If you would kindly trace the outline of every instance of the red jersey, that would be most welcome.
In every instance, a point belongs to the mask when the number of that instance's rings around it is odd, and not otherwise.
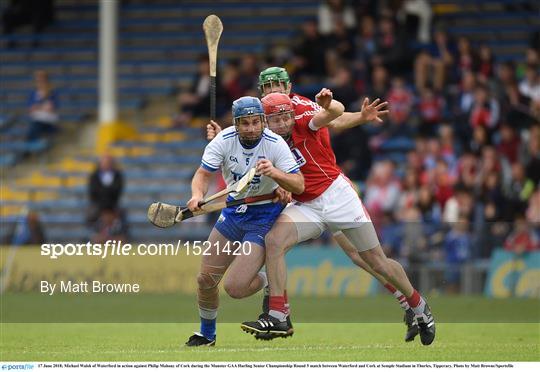
[[[292,101],[295,113],[295,123],[289,145],[294,156],[300,166],[304,177],[305,185],[305,191],[299,195],[294,195],[294,199],[302,202],[306,202],[314,199],[321,195],[333,182],[342,173],[336,162],[336,158],[330,143],[330,136],[328,128],[322,128],[316,131],[309,128],[309,123],[320,108],[316,103],[304,97],[294,94],[290,95]]]

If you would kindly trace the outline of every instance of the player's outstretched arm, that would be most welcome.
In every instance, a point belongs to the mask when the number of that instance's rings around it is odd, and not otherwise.
[[[383,121],[381,117],[390,113],[387,109],[388,102],[383,102],[378,98],[370,103],[368,98],[366,97],[362,104],[361,112],[345,112],[330,123],[329,127],[338,130],[342,130],[349,129],[354,127],[372,122],[377,123],[382,123]]]
[[[207,124],[206,128],[207,130],[207,140],[209,141],[213,140],[218,133],[221,132],[222,129],[217,122],[216,122],[212,120]]]
[[[191,189],[192,187],[192,198],[188,201],[187,206],[191,211],[197,211],[201,208],[198,206],[199,202],[203,200],[205,194],[207,193],[210,181],[213,175],[212,173],[206,170],[201,167],[199,167],[194,176],[192,180]]]
[[[315,127],[311,129],[316,129],[329,126],[331,122],[343,114],[344,110],[344,107],[342,103],[333,99],[333,95],[331,91],[327,88],[323,88],[316,96],[316,102],[324,110],[320,110],[313,118],[310,125]]]
[[[304,178],[301,172],[299,171],[295,173],[286,173],[277,168],[273,166],[272,162],[266,159],[262,159],[257,162],[256,169],[257,173],[271,178],[280,186],[284,189],[293,193],[294,194],[300,194],[304,192]]]

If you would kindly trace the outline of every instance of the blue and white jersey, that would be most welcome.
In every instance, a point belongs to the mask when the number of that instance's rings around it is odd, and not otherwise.
[[[237,181],[251,169],[256,166],[257,162],[262,159],[267,159],[278,169],[286,173],[295,173],[300,170],[287,144],[280,136],[265,128],[261,139],[253,146],[245,147],[241,144],[235,127],[231,126],[223,130],[206,146],[202,160],[201,166],[205,169],[212,172],[221,168],[223,176],[227,184],[230,185]],[[277,183],[269,177],[256,175],[246,190],[240,193],[230,194],[235,199],[271,193],[278,187]]]

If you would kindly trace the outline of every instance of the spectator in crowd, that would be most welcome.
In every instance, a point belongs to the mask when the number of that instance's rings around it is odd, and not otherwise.
[[[499,174],[504,178],[507,175],[502,171],[505,167],[502,160],[497,154],[495,147],[491,146],[485,146],[482,151],[480,162],[480,165],[478,173],[478,178],[476,184],[477,187],[480,187],[488,175],[493,172]]]
[[[341,66],[336,69],[334,76],[330,79],[329,86],[333,93],[333,96],[342,103],[344,104],[345,108],[350,110],[353,103],[357,100],[358,96],[354,84],[354,80],[351,72],[346,66]]]
[[[463,36],[458,38],[457,45],[457,58],[456,73],[459,79],[462,77],[464,73],[468,71],[473,72],[477,71],[477,63],[478,63],[476,54],[473,49],[470,42],[466,37]]]
[[[447,293],[457,293],[459,289],[461,269],[463,265],[467,262],[471,255],[472,243],[472,239],[469,230],[469,220],[465,217],[460,217],[456,222],[452,224],[450,232],[446,236],[444,243],[445,262],[447,266],[445,274],[446,287]]]
[[[345,24],[341,21],[337,21],[334,25],[333,31],[326,39],[326,44],[332,47],[327,49],[326,57],[327,75],[334,75],[336,72],[336,67],[341,63],[351,63],[353,60],[355,55],[354,42],[353,37],[350,31],[346,29]]]
[[[386,16],[381,19],[379,23],[379,32],[377,38],[377,52],[373,57],[371,61],[372,65],[382,65],[386,67],[392,75],[401,75],[406,73],[410,67],[409,59],[407,58],[408,48],[407,42],[403,39],[403,35],[396,31],[394,20],[390,17]]]
[[[407,34],[409,39],[418,41],[422,43],[428,43],[431,37],[430,30],[432,15],[432,10],[428,1],[426,0],[405,0],[399,13],[403,13],[405,20],[404,22],[406,26]]]
[[[478,75],[483,83],[487,83],[488,80],[493,78],[494,74],[494,70],[495,60],[491,49],[487,44],[482,44],[479,49],[479,53],[478,70],[479,74]]]
[[[381,246],[387,256],[393,258],[398,258],[401,256],[401,252],[400,252],[402,240],[403,228],[402,224],[398,223],[395,218],[393,212],[388,212],[383,215],[383,219],[381,222],[381,230],[379,231],[379,235],[381,239]]]
[[[402,231],[402,238],[399,250],[401,257],[406,260],[412,265],[425,263],[430,260],[428,241],[424,231],[424,227],[421,221],[420,212],[416,206],[403,211],[405,212],[400,217],[403,224]]]
[[[536,191],[534,192],[529,200],[529,204],[526,213],[526,217],[529,224],[540,234],[540,187],[537,187]]]
[[[528,135],[528,142],[526,147],[524,146],[521,147],[521,151],[519,157],[521,163],[525,165],[526,173],[527,177],[532,180],[533,183],[537,188],[540,184],[540,124],[536,124],[530,128]]]
[[[475,90],[477,82],[476,76],[472,72],[468,71],[462,75],[459,87],[459,92],[454,102],[453,114],[454,116],[456,134],[462,144],[467,145],[471,137],[471,128],[468,121],[468,114],[473,107]]]
[[[417,56],[414,63],[415,79],[416,89],[421,92],[431,82],[435,90],[439,92],[443,89],[447,73],[454,60],[453,53],[454,55],[453,47],[448,38],[447,34],[441,30],[437,30],[434,34],[434,41],[429,47],[421,51]]]
[[[37,70],[34,74],[35,88],[29,96],[28,105],[28,109],[30,121],[30,125],[27,137],[28,141],[34,141],[39,139],[46,135],[51,135],[58,132],[59,117],[58,112],[59,101],[57,93],[50,82],[49,77],[47,72],[43,70]]]
[[[238,81],[243,95],[258,96],[259,92],[257,90],[258,79],[260,70],[258,63],[258,60],[255,54],[248,53],[243,55],[241,59],[240,66]]]
[[[112,156],[106,154],[101,157],[95,169],[90,176],[88,182],[88,192],[90,202],[88,216],[88,222],[96,222],[101,216],[104,211],[110,211],[114,214],[119,210],[119,203],[123,190],[124,182],[122,173],[116,164]]]
[[[460,185],[455,188],[453,196],[448,199],[444,205],[441,205],[443,209],[443,222],[448,224],[457,223],[460,219],[465,218],[469,221],[472,221],[474,205],[475,205],[474,195],[472,191]]]
[[[519,92],[525,97],[532,101],[536,101],[540,100],[540,76],[538,72],[539,66],[530,64],[526,68],[525,73],[525,77],[519,84]]]
[[[529,110],[530,101],[520,93],[517,79],[516,78],[516,69],[514,63],[508,61],[500,64],[496,70],[497,74],[496,78],[490,82],[494,95],[501,107],[501,118],[505,121],[510,123],[517,129],[527,128],[531,120]]]
[[[417,205],[419,197],[419,182],[417,174],[413,168],[407,168],[404,177],[399,198],[398,206],[398,210],[402,211]]]
[[[237,61],[233,60],[228,62],[224,69],[223,74],[222,82],[224,91],[231,102],[245,95],[245,92],[243,88],[240,83],[240,73]]]
[[[517,106],[519,99],[519,92],[516,79],[515,66],[512,61],[507,61],[498,65],[496,69],[496,76],[492,84],[491,89],[494,93],[494,95],[499,102],[507,102]]]
[[[488,89],[485,85],[478,85],[475,89],[474,96],[474,100],[473,100],[469,115],[469,122],[472,128],[479,126],[483,126],[491,130],[498,124],[500,108],[498,103],[495,98],[490,97]]]
[[[444,159],[438,158],[435,167],[433,170],[433,187],[434,196],[436,200],[443,209],[447,202],[452,196],[454,192],[453,190],[454,180],[451,173],[450,173],[448,165]]]
[[[175,126],[182,126],[190,124],[193,118],[201,118],[208,117],[210,102],[210,90],[209,61],[207,55],[201,55],[198,60],[197,71],[193,76],[191,85],[187,91],[181,91],[178,97],[178,103],[180,108],[180,112],[174,119]],[[218,116],[227,111],[223,101],[220,97],[225,97],[220,80],[216,82],[217,97],[216,100],[216,111]]]
[[[389,115],[390,127],[390,135],[403,135],[409,133],[410,127],[406,125],[410,117],[414,102],[414,97],[411,91],[406,86],[404,79],[400,77],[396,77],[392,79],[392,86],[387,95],[387,99],[390,111]]]
[[[109,240],[114,240],[124,242],[128,242],[128,229],[124,219],[119,209],[107,209],[102,210],[102,211],[94,226],[94,230],[91,238],[91,242],[97,244],[103,244]]]
[[[367,95],[371,97],[386,97],[387,93],[389,89],[389,78],[387,69],[383,66],[374,66],[371,76],[371,82],[367,90]]]
[[[384,161],[373,164],[372,173],[367,182],[367,190],[365,196],[365,201],[366,207],[370,212],[373,221],[376,225],[378,219],[386,212],[393,211],[397,205],[399,198],[400,188],[399,184],[395,179],[393,163],[389,161]]]
[[[479,228],[476,240],[477,248],[477,258],[481,258],[485,259],[491,257],[492,252],[495,248],[503,246],[504,241],[508,233],[510,226],[502,213],[504,206],[497,205],[492,201],[488,200],[483,206],[483,220]]]
[[[325,37],[332,33],[335,24],[341,23],[345,29],[350,30],[355,28],[356,24],[356,20],[355,13],[352,7],[345,2],[345,0],[327,0],[321,2],[318,9],[318,32]]]
[[[418,194],[418,200],[417,205],[419,209],[422,222],[426,225],[432,225],[436,230],[441,222],[442,218],[442,214],[440,205],[435,201],[434,194],[429,186],[424,185],[419,188]]]
[[[478,159],[473,152],[467,151],[459,158],[458,163],[458,178],[457,183],[467,188],[472,189],[475,187],[478,177],[478,173],[480,164]]]
[[[515,163],[518,159],[519,150],[521,143],[520,138],[516,134],[514,128],[507,123],[505,123],[500,126],[499,132],[500,136],[500,140],[496,148],[498,153],[505,157],[506,160],[510,163]]]
[[[459,143],[455,140],[454,135],[454,131],[451,125],[447,124],[442,124],[439,128],[439,132],[440,154],[441,158],[449,165],[453,180],[458,178],[457,170],[458,162],[458,155],[461,151],[461,147]]]
[[[431,137],[436,135],[438,127],[442,119],[445,102],[442,96],[434,92],[434,90],[428,86],[422,89],[420,99],[418,103],[418,110],[420,117],[420,125],[418,129],[419,134],[424,136]]]
[[[45,243],[46,240],[43,227],[38,213],[34,211],[28,211],[23,214],[14,226],[12,231],[6,236],[4,243],[9,245],[9,244],[17,246],[26,245],[39,245]]]
[[[355,39],[355,55],[356,63],[355,67],[359,70],[365,71],[369,65],[371,59],[376,52],[376,25],[373,17],[367,15],[362,17],[358,34]]]
[[[535,187],[533,181],[527,178],[523,164],[517,162],[511,165],[511,179],[509,184],[506,189],[506,197],[508,200],[507,218],[512,218],[515,211],[522,212],[526,209],[528,200],[534,191]]]
[[[514,220],[514,227],[512,231],[505,241],[504,246],[505,250],[513,252],[517,254],[523,254],[529,252],[538,251],[540,248],[540,240],[538,234],[529,225],[523,213],[518,213]]]
[[[482,154],[484,148],[491,145],[491,139],[488,132],[487,128],[483,126],[475,126],[472,131],[472,136],[469,141],[468,148],[474,155],[478,156]]]
[[[321,78],[325,77],[326,73],[325,53],[326,53],[325,43],[323,37],[318,33],[317,24],[315,20],[307,20],[302,25],[302,35],[299,43],[294,50],[293,70],[297,80],[309,81],[315,77]]]

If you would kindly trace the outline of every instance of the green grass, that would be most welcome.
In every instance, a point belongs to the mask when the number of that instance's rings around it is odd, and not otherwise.
[[[403,341],[405,326],[400,323],[402,312],[392,296],[378,296],[360,299],[348,298],[291,298],[295,335],[291,338],[274,340],[270,342],[258,341],[240,330],[239,322],[257,317],[260,307],[259,296],[237,301],[222,294],[219,317],[217,346],[213,348],[189,349],[182,346],[192,332],[198,329],[195,296],[180,295],[96,296],[44,296],[25,294],[6,294],[1,297],[0,350],[0,361],[93,361],[98,360],[121,361],[289,361],[540,361],[540,302],[536,300],[517,299],[497,300],[482,297],[450,296],[432,296],[429,300],[437,321],[437,337],[433,345],[426,347],[421,345],[419,339],[409,344]]]
[[[291,338],[268,341],[257,341],[250,335],[241,332],[238,324],[220,324],[218,328],[218,342],[216,347],[192,349],[181,346],[196,328],[197,324],[78,324],[29,324],[3,323],[0,348],[2,361],[236,361],[539,361],[539,324],[495,324],[491,323],[477,324],[438,324],[436,341],[429,347],[422,346],[418,338],[412,343],[402,342],[404,326],[400,324],[320,324],[304,323],[295,325],[296,334]]]
[[[0,303],[0,320],[6,323],[191,323],[199,321],[196,303],[196,295],[149,294],[127,295],[57,295],[51,296],[32,293],[3,294]],[[365,298],[305,297],[294,296],[290,298],[295,323],[394,323],[400,321],[402,314],[401,309],[393,297],[388,295],[382,295]],[[540,302],[535,299],[495,299],[473,296],[429,296],[428,300],[438,322],[445,323],[540,323]],[[222,293],[219,313],[220,321],[224,323],[239,323],[257,316],[259,312],[261,299],[259,295],[237,301]]]

